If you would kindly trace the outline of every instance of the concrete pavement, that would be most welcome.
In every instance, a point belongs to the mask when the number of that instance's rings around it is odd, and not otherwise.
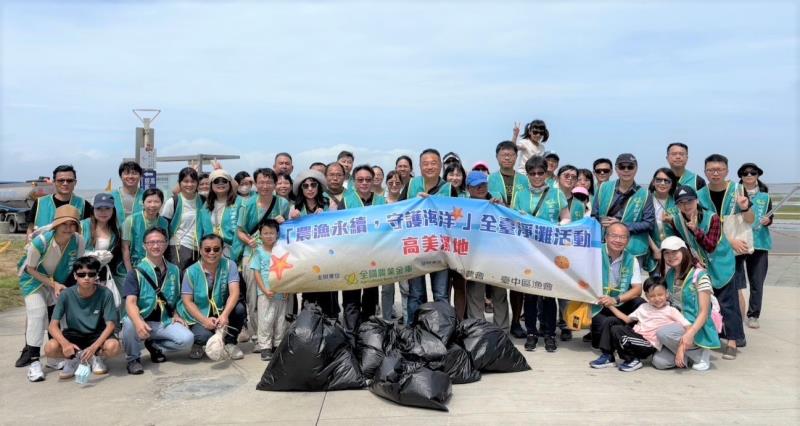
[[[533,369],[523,373],[485,374],[479,383],[454,386],[449,414],[400,406],[376,397],[367,390],[311,393],[260,392],[254,389],[265,367],[256,354],[247,354],[244,360],[232,362],[191,361],[184,355],[172,356],[169,362],[153,365],[144,355],[145,375],[127,376],[122,358],[109,361],[110,375],[95,377],[85,387],[70,381],[58,381],[57,372],[49,370],[45,383],[28,383],[25,369],[12,366],[23,343],[24,309],[13,309],[0,315],[0,424],[44,423],[164,425],[181,424],[255,424],[278,423],[287,425],[496,424],[643,424],[723,423],[736,424],[797,424],[800,420],[800,320],[800,256],[772,256],[760,330],[746,329],[748,345],[734,362],[722,360],[719,352],[712,354],[712,369],[702,373],[684,370],[658,371],[649,366],[628,374],[615,369],[593,370],[587,364],[597,356],[578,336],[572,342],[560,343],[557,353],[523,352]],[[521,351],[523,342],[516,340]]]

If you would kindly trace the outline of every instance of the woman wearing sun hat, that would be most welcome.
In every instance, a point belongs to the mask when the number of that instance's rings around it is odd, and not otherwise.
[[[211,184],[209,193],[203,206],[198,213],[201,229],[201,237],[211,233],[218,235],[223,239],[224,246],[223,255],[237,262],[243,249],[241,241],[237,236],[238,222],[238,217],[240,202],[237,196],[238,183],[224,169],[218,169],[211,172],[209,177]]]
[[[772,241],[769,229],[773,219],[771,215],[767,216],[766,213],[773,209],[767,186],[760,179],[764,171],[754,163],[745,163],[739,168],[737,173],[751,202],[755,216],[755,220],[752,226],[753,230],[753,253],[736,256],[737,275],[744,279],[744,269],[746,265],[746,276],[750,286],[750,295],[748,307],[746,311],[746,325],[751,328],[759,328],[759,320],[763,295],[763,287],[768,268],[768,253],[772,246]]]
[[[28,379],[32,382],[44,381],[44,374],[39,357],[52,308],[61,292],[67,288],[67,281],[71,276],[71,265],[75,260],[83,255],[85,247],[80,231],[80,211],[72,205],[67,204],[57,207],[50,230],[35,237],[29,246],[27,253],[20,262],[20,279],[19,283],[26,309],[26,350],[29,354],[31,362],[28,372]],[[49,361],[48,365],[56,363]]]

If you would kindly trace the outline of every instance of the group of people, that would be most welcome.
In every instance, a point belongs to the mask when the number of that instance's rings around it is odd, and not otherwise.
[[[77,175],[72,165],[58,166],[53,173],[54,194],[38,198],[29,213],[29,245],[20,265],[20,284],[27,313],[25,346],[15,365],[27,367],[30,382],[45,380],[40,348],[44,345],[47,367],[59,370],[59,378],[72,377],[80,364],[90,365],[95,375],[108,372],[104,360],[124,351],[129,374],[143,374],[142,349],[148,350],[151,363],[165,362],[169,352],[186,351],[191,359],[202,359],[209,338],[221,333],[226,355],[235,360],[245,356],[238,344],[250,341],[263,360],[269,361],[294,313],[313,303],[352,332],[373,315],[412,324],[418,307],[428,299],[427,281],[434,301],[452,301],[459,318],[482,318],[491,311],[492,321],[516,338],[525,338],[524,349],[534,351],[542,338],[546,352],[557,351],[557,333],[562,342],[573,338],[563,317],[568,301],[513,291],[468,280],[455,271],[445,270],[379,288],[294,294],[272,292],[269,280],[273,249],[283,222],[307,215],[392,203],[416,197],[466,197],[500,205],[559,225],[593,216],[603,226],[603,294],[592,306],[591,329],[582,339],[601,353],[589,366],[602,369],[616,364],[621,371],[636,371],[650,355],[655,368],[690,367],[701,371],[710,367],[710,350],[722,347],[722,359],[736,359],[738,349],[746,344],[743,324],[758,329],[770,241],[771,204],[762,169],[750,162],[737,168],[738,182],[729,179],[728,158],[716,153],[705,158],[705,179],[686,169],[689,147],[677,142],[666,146],[666,166],[637,183],[638,161],[631,153],[595,160],[591,169],[562,164],[555,151],[544,149],[551,134],[543,120],[533,120],[523,128],[515,124],[511,139],[498,143],[495,150],[496,167],[484,161],[467,168],[457,153],[426,149],[418,156],[419,176],[414,176],[414,158],[401,155],[387,174],[379,165],[356,165],[353,153],[343,150],[332,163],[315,162],[295,175],[292,155],[279,152],[272,167],[229,175],[218,163],[209,175],[187,166],[178,173],[178,185],[167,195],[157,188],[141,189],[142,168],[136,162],[122,162],[118,171],[122,185],[112,192],[97,194],[91,204],[74,193]],[[753,238],[740,239],[722,231],[728,221],[743,223]],[[395,309],[396,284],[402,299],[400,312]],[[744,300],[749,281],[749,303]]]

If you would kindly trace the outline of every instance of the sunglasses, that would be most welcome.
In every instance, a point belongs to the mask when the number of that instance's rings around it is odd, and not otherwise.
[[[315,182],[307,182],[309,183],[304,183],[301,185],[302,189],[316,189],[318,186],[319,185]]]
[[[565,174],[560,177],[568,181],[572,181],[577,180],[577,175]]]
[[[593,173],[601,175],[608,174],[611,172],[611,169],[595,169]]]
[[[215,246],[217,247],[204,247],[203,250],[206,253],[217,253],[221,252],[222,248],[219,246]]]
[[[531,129],[529,133],[534,134],[538,134],[542,135],[546,132],[542,129],[536,128],[532,129]]]
[[[398,186],[402,185],[402,182],[389,182],[388,185],[391,186]]]
[[[630,171],[635,170],[636,166],[633,164],[618,164],[617,167],[619,170],[624,171]]]
[[[758,173],[754,170],[747,170],[742,173],[742,174],[743,177],[748,176],[746,177],[753,176],[758,176]]]
[[[58,179],[55,181],[59,184],[71,184],[77,181],[74,179],[70,179],[66,178],[64,179]]]
[[[667,185],[672,183],[671,179],[665,178],[657,178],[653,180],[655,184],[663,184]]]
[[[75,276],[79,278],[95,278],[99,275],[98,274],[95,270],[91,272],[75,272]]]
[[[227,184],[228,182],[228,180],[224,178],[217,178],[213,180],[212,183],[216,185]]]
[[[527,173],[529,177],[530,176],[542,176],[546,174],[546,172],[542,171],[537,171],[539,172],[534,171],[536,172],[531,172]]]

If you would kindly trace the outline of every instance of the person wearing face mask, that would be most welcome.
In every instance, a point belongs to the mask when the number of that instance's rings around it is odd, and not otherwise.
[[[549,138],[549,131],[546,126],[545,122],[539,119],[535,119],[526,125],[522,139],[518,139],[520,128],[519,123],[515,123],[511,142],[515,144],[518,150],[518,157],[515,169],[524,176],[526,174],[525,165],[529,159],[535,156],[543,156],[545,151],[545,144]]]
[[[234,176],[237,186],[237,198],[245,200],[255,193],[253,186],[255,182],[247,171],[240,171]]]

